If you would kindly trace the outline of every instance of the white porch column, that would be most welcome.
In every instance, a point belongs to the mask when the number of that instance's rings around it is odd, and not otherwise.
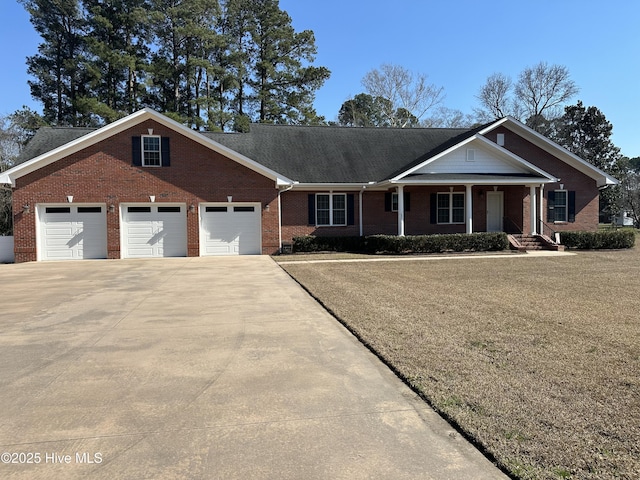
[[[539,232],[540,234],[544,234],[544,222],[543,218],[544,212],[544,184],[540,184],[539,195],[539,207],[538,211],[539,219]]]
[[[466,185],[466,193],[465,197],[466,205],[465,209],[467,218],[466,219],[466,233],[471,234],[473,231],[473,208],[472,189],[472,185]]]
[[[399,185],[396,190],[398,198],[398,236],[405,236],[404,213],[404,201],[403,186]]]
[[[536,222],[537,224],[537,217],[536,213],[537,209],[537,204],[536,185],[530,185],[530,223],[531,235],[536,235],[537,233]]]

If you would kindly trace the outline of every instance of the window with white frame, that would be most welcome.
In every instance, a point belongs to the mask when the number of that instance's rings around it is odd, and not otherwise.
[[[437,224],[461,224],[465,223],[465,193],[460,193],[449,192],[445,193],[437,193]]]
[[[346,194],[332,194],[316,194],[316,224],[319,226],[343,226],[347,224],[347,209]]]
[[[554,200],[552,209],[554,222],[567,222],[568,218],[568,194],[567,190],[555,190]]]
[[[161,166],[161,136],[142,136],[142,166]]]
[[[391,192],[391,211],[393,212],[397,212],[398,210],[398,193],[393,192],[392,194]]]

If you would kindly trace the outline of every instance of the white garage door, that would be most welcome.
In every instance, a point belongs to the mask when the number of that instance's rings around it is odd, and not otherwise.
[[[38,205],[38,212],[40,224],[39,259],[44,260],[102,259],[107,257],[106,205],[48,205]]]
[[[261,254],[261,209],[260,204],[240,204],[227,203],[223,204],[200,204],[200,256],[221,255],[240,255]]]
[[[143,205],[121,205],[122,219],[122,258],[179,257],[187,255],[186,205],[149,204]]]

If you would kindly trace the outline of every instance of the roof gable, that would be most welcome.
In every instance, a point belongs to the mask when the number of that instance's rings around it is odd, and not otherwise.
[[[459,143],[425,160],[393,178],[391,182],[398,182],[411,176],[436,174],[440,175],[445,174],[457,175],[464,174],[497,175],[530,176],[550,182],[556,181],[555,177],[507,150],[490,141],[481,135],[476,134],[465,139]]]
[[[501,126],[518,135],[565,163],[584,174],[594,179],[599,187],[610,185],[615,185],[620,182],[610,175],[594,166],[594,165],[581,158],[512,117],[505,117],[488,125],[479,132],[483,136]]]
[[[32,153],[38,153],[38,155],[0,174],[0,183],[10,183],[14,186],[16,179],[53,163],[96,143],[111,137],[147,120],[153,120],[200,144],[229,158],[256,172],[274,180],[279,185],[292,184],[291,180],[275,171],[197,132],[151,109],[146,108],[99,129],[45,129],[41,135],[36,135],[34,147],[30,147]],[[55,141],[67,141],[51,149],[40,153],[44,149],[53,145],[52,135],[56,137]]]

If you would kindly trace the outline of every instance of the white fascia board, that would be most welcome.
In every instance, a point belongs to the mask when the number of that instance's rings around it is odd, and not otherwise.
[[[375,182],[361,183],[309,183],[295,182],[292,186],[292,190],[309,191],[327,191],[331,190],[350,191],[358,191],[376,185]]]
[[[524,137],[535,145],[553,155],[596,181],[599,187],[607,185],[616,185],[620,182],[610,175],[556,143],[532,129],[515,118],[507,116],[495,122],[478,133],[483,135],[502,125],[515,133]]]
[[[0,183],[10,183],[15,187],[15,179],[23,176],[94,144],[126,130],[146,120],[153,120],[230,159],[262,175],[275,181],[277,185],[291,185],[293,181],[282,175],[226,147],[175,121],[149,108],[145,108],[70,142],[21,164],[0,174]]]
[[[556,177],[553,176],[504,148],[489,140],[479,133],[453,146],[437,155],[391,179],[390,182],[394,183],[403,181],[403,178],[413,173],[423,167],[450,153],[467,145],[473,142],[481,142],[489,149],[494,151],[511,163],[523,167],[528,170],[544,177],[551,181],[557,181]]]
[[[471,142],[476,137],[472,136],[457,144],[434,156],[417,165],[388,180],[394,183],[411,174],[417,170],[431,163],[453,151]]]
[[[551,179],[543,177],[533,178],[511,178],[507,179],[496,176],[483,179],[466,180],[462,179],[449,179],[441,177],[433,180],[425,179],[412,180],[410,179],[403,180],[399,182],[392,182],[391,185],[471,185],[533,185],[537,186],[541,184],[555,183],[558,179]]]
[[[521,166],[541,176],[553,181],[557,181],[557,178],[536,166],[510,151],[481,135],[477,134],[476,139],[484,143],[488,148],[497,152],[509,161],[519,166]]]

